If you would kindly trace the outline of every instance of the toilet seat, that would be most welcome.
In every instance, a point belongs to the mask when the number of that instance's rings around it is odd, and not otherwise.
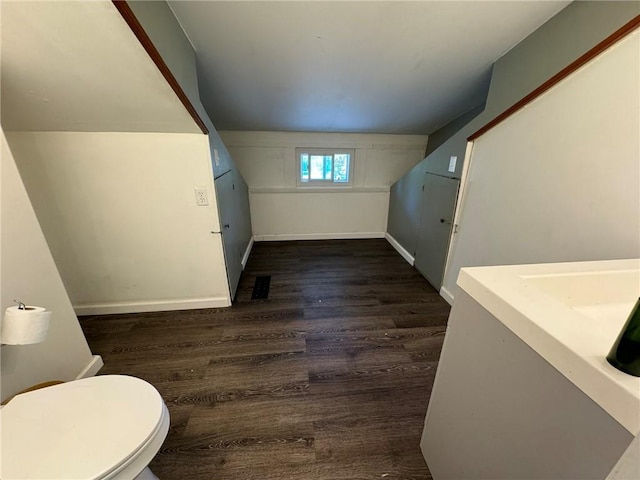
[[[164,441],[169,425],[169,415],[161,397],[155,388],[141,379],[118,375],[106,375],[78,380],[19,395],[0,410],[0,479],[34,478],[95,480],[100,479],[133,478],[149,463]]]

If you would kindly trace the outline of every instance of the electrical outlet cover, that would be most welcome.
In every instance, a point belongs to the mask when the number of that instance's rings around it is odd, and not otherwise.
[[[209,206],[207,189],[205,188],[196,188],[195,191],[196,201],[196,205],[199,206]]]

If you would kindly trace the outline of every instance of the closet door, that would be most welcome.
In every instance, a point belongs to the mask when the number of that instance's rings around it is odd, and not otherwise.
[[[415,257],[415,267],[438,291],[442,285],[443,277],[449,243],[452,232],[452,225],[459,185],[459,179],[427,173],[424,178],[424,192],[422,200],[422,211],[419,230],[418,240]]]
[[[235,202],[235,188],[233,171],[229,171],[215,179],[216,192],[224,250],[228,281],[232,300],[234,299],[242,270],[241,259],[242,254],[239,243],[240,230],[237,224],[238,215],[236,209],[237,202]]]

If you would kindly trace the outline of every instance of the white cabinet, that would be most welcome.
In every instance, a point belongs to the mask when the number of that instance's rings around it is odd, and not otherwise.
[[[474,268],[462,272],[452,311],[424,426],[421,448],[434,480],[453,479],[605,479],[637,433],[640,413],[640,379],[623,374],[607,364],[605,357],[626,316],[617,314],[608,319],[605,312],[615,312],[610,306],[623,304],[630,311],[640,285],[640,262],[634,260],[569,264]],[[601,278],[589,270],[591,264],[599,268]],[[590,283],[597,288],[587,292]]]

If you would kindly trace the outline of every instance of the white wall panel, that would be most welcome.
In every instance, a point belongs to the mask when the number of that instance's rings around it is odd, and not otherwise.
[[[386,230],[388,210],[389,186],[423,158],[427,137],[415,135],[395,135],[262,132],[221,132],[222,137],[249,186],[253,232],[257,240],[289,238],[332,238],[383,237]],[[354,179],[353,187],[342,189],[332,188],[310,190],[304,187],[297,187],[295,147],[328,148],[355,148]]]
[[[221,240],[220,231],[207,136],[193,134],[43,132],[9,133],[9,141],[35,210],[76,311],[84,313],[106,313],[177,309],[229,305],[229,295]],[[209,206],[196,206],[195,187],[207,188]]]
[[[388,191],[373,192],[339,193],[251,193],[250,197],[254,236],[258,240],[300,239],[315,238],[363,238],[383,237],[386,226],[386,213],[388,209]]]

